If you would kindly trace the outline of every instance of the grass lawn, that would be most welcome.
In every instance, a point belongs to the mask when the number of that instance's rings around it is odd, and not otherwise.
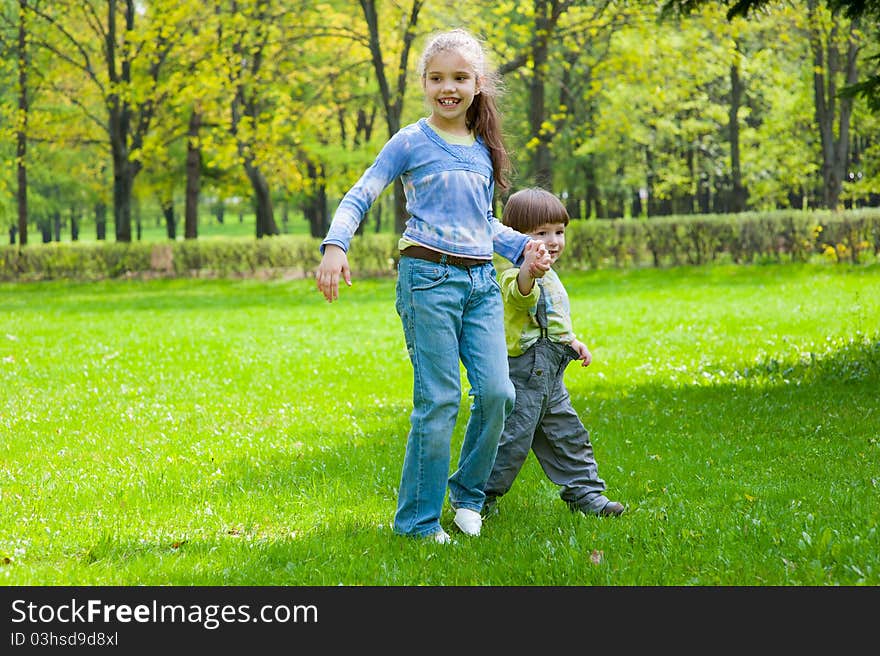
[[[595,362],[586,369],[572,364],[565,379],[590,434],[609,497],[626,503],[629,511],[615,520],[570,514],[532,457],[478,540],[458,535],[446,546],[394,536],[390,529],[408,425],[411,371],[394,305],[394,280],[359,280],[330,306],[309,281],[173,280],[0,284],[0,585],[393,585],[815,586],[880,585],[880,266],[788,265],[599,271],[565,274],[578,336],[591,347]],[[458,452],[466,412],[462,412],[452,451]],[[442,523],[452,530],[448,506]]]

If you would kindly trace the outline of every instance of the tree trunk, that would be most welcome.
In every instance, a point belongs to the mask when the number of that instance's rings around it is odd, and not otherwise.
[[[329,228],[329,222],[326,209],[326,186],[323,180],[323,170],[309,159],[306,163],[308,176],[310,181],[309,188],[313,190],[307,197],[303,205],[303,211],[309,223],[311,236],[317,238],[323,238]]]
[[[41,233],[42,243],[51,243],[52,239],[51,221],[48,217],[42,216],[38,221],[38,227]]]
[[[198,140],[201,123],[201,113],[194,108],[189,119],[186,164],[185,216],[185,239],[196,239],[198,235],[198,207],[201,184],[201,151]]]
[[[169,240],[176,240],[176,221],[174,209],[174,202],[172,198],[169,198],[161,201],[161,206],[166,225],[166,234]]]
[[[740,132],[738,118],[738,111],[741,105],[744,92],[744,86],[739,74],[740,66],[740,52],[737,44],[735,60],[730,67],[731,95],[729,114],[729,133],[731,164],[731,183],[729,211],[735,213],[744,212],[746,207],[747,192],[742,183],[740,147]]]
[[[135,179],[141,168],[141,162],[130,159],[132,150],[137,151],[143,143],[144,135],[148,132],[154,109],[152,100],[148,99],[137,104],[137,128],[132,128],[133,108],[126,94],[113,91],[107,96],[108,126],[114,170],[113,200],[114,204],[113,211],[116,241],[132,242],[132,197]],[[136,50],[131,52],[124,51],[117,62],[116,0],[107,0],[107,30],[105,38],[106,60],[111,86],[126,90],[132,85],[133,58],[137,54]],[[124,0],[125,37],[133,33],[137,11],[134,0]],[[158,80],[160,64],[164,57],[159,57],[150,64],[150,77],[154,83]],[[140,225],[138,225],[138,236],[140,236]]]
[[[106,226],[107,206],[103,201],[96,204],[95,209],[96,239],[100,241],[106,239]]]
[[[256,237],[272,236],[280,234],[273,215],[272,201],[268,183],[260,168],[251,161],[245,161],[245,169],[254,191],[256,222]]]
[[[597,181],[597,175],[595,169],[594,155],[589,155],[584,165],[585,199],[585,218],[589,219],[594,216],[601,218],[604,216],[604,207]]]
[[[128,141],[130,128],[130,109],[128,103],[115,91],[108,95],[108,125],[113,167],[113,213],[116,241],[131,242],[131,195],[133,180],[129,167]],[[111,81],[118,84],[126,83],[125,73],[129,69],[123,64],[123,76],[117,74],[116,43],[117,34],[116,23],[116,0],[107,0],[107,33],[105,39],[106,59]]]
[[[70,221],[71,241],[74,242],[78,241],[79,237],[79,208],[72,208],[70,212]]]
[[[27,244],[28,212],[27,167],[26,163],[28,106],[27,86],[28,64],[26,14],[28,9],[27,0],[19,0],[18,43],[18,98],[19,118],[16,129],[17,194],[17,211],[18,237],[19,245],[23,246]]]
[[[545,106],[545,76],[549,54],[547,39],[551,26],[546,13],[546,4],[541,2],[542,14],[536,13],[535,19],[536,37],[532,48],[533,74],[529,83],[529,107],[528,114],[531,138],[538,140],[531,158],[531,183],[552,191],[553,179],[550,146],[552,135],[544,129],[546,115]]]
[[[114,156],[113,212],[116,242],[132,242],[131,207],[131,200],[133,185],[133,178],[130,173],[128,163],[127,154]]]
[[[813,59],[813,81],[815,105],[815,116],[820,135],[822,156],[823,204],[826,209],[838,209],[845,176],[849,150],[849,126],[853,102],[851,97],[840,98],[840,108],[838,116],[836,104],[838,97],[837,75],[843,74],[846,86],[857,83],[857,71],[856,58],[859,51],[856,20],[850,22],[846,59],[842,64],[839,50],[835,41],[841,20],[835,13],[830,34],[824,39],[815,14],[817,7],[817,0],[808,0],[808,9],[811,20],[811,34],[810,43]],[[834,128],[835,120],[838,124],[836,137]]]

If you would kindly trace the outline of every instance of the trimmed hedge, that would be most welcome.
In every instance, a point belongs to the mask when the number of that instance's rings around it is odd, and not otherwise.
[[[0,247],[0,280],[11,281],[58,279],[92,280],[123,277],[288,277],[293,278],[311,276],[320,263],[319,240],[310,237],[287,235],[264,239],[224,238],[146,243],[72,242]],[[350,254],[350,264],[362,275],[388,275],[394,272],[397,239],[387,235],[357,236],[356,245]]]
[[[829,261],[858,263],[877,260],[880,253],[880,208],[837,212],[780,211],[771,214],[705,215],[607,220],[575,220],[568,225],[566,254],[559,264],[564,269],[604,268],[608,267],[697,265],[720,261],[747,264],[774,261],[804,262],[821,257]],[[224,238],[148,243],[72,242],[0,247],[0,281],[16,281],[57,279],[90,280],[123,277],[311,277],[320,262],[319,239],[286,235],[262,239]],[[398,235],[356,235],[349,253],[349,264],[359,277],[394,275],[398,256]]]
[[[607,221],[572,221],[567,231],[566,267],[589,268],[635,266],[666,266],[697,265],[720,261],[745,264],[775,261],[805,262],[818,256],[834,261],[859,262],[876,259],[880,251],[880,209],[824,212],[781,211],[770,214],[747,213],[735,215],[695,215]]]

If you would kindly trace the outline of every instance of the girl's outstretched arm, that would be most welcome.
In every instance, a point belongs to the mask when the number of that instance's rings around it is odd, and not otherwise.
[[[315,276],[318,290],[323,294],[329,303],[339,298],[339,280],[341,275],[347,286],[351,287],[351,274],[346,252],[341,248],[335,245],[327,244],[324,249],[324,254]]]

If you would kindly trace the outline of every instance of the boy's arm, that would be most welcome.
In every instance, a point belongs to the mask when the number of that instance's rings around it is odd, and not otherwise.
[[[506,306],[510,306],[518,310],[525,311],[533,307],[537,304],[539,298],[540,290],[537,285],[532,284],[532,289],[524,295],[521,291],[519,284],[519,276],[521,269],[516,267],[511,267],[501,272],[498,277],[498,281],[501,288],[503,301]]]

